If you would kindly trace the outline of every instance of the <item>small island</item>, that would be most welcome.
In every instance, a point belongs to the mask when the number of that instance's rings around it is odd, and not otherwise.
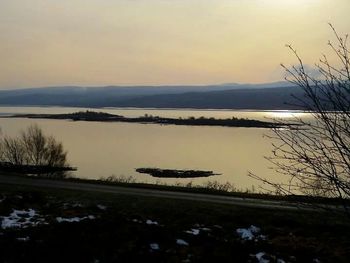
[[[150,168],[138,168],[135,170],[139,173],[141,173],[148,174],[154,177],[163,178],[190,178],[207,177],[216,175],[220,175],[221,174],[217,174],[212,171],[191,170],[178,170],[170,169]]]
[[[251,119],[237,118],[235,117],[223,119],[219,119],[204,117],[194,118],[196,117],[182,118],[170,118],[148,115],[146,114],[140,117],[126,117],[119,115],[111,114],[103,112],[87,111],[83,111],[79,112],[62,114],[17,114],[9,116],[2,116],[2,118],[20,118],[43,119],[57,119],[62,120],[85,121],[114,122],[140,123],[145,124],[175,125],[200,126],[220,126],[224,127],[269,128],[275,128],[290,127],[291,124],[278,123],[255,120]]]

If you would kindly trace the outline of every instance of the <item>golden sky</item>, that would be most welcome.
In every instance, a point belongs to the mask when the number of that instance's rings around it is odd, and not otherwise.
[[[63,85],[116,85],[205,84],[235,82],[255,83],[281,80],[284,74],[278,65],[282,62],[289,64],[293,62],[293,58],[284,45],[291,42],[309,64],[317,61],[321,53],[327,53],[327,41],[334,38],[326,22],[332,22],[341,34],[350,33],[350,0],[0,0],[0,88],[10,88]]]

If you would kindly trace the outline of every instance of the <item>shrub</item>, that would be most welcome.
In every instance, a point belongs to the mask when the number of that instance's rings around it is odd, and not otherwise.
[[[17,137],[11,137],[5,136],[0,139],[0,162],[7,163],[14,165],[48,166],[49,167],[68,167],[67,158],[67,152],[63,148],[62,143],[56,141],[55,137],[44,135],[43,130],[37,125],[35,124],[30,126]]]

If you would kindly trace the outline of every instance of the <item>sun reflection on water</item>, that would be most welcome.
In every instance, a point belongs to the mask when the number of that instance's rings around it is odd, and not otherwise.
[[[268,118],[277,119],[286,119],[299,118],[304,116],[308,114],[308,113],[303,112],[299,111],[272,111],[274,112],[269,112],[266,117]]]

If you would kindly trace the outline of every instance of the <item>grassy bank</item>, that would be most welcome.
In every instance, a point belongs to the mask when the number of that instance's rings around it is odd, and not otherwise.
[[[215,195],[236,197],[240,198],[259,199],[275,201],[281,201],[296,202],[301,205],[310,206],[316,206],[320,204],[327,205],[332,205],[343,206],[345,201],[349,206],[350,200],[340,200],[336,198],[329,198],[299,195],[283,195],[264,192],[259,192],[254,188],[248,189],[239,189],[229,182],[223,183],[216,181],[209,181],[200,185],[197,185],[191,182],[187,183],[177,183],[169,185],[164,183],[151,183],[139,182],[134,176],[111,176],[98,179],[92,179],[80,178],[69,176],[63,178],[59,177],[41,176],[43,175],[35,176],[31,176],[15,173],[5,173],[7,174],[0,173],[3,176],[29,178],[33,180],[47,179],[55,181],[64,181],[80,183],[94,184],[114,186],[143,189],[166,191],[171,191],[187,193],[210,194]]]
[[[35,215],[31,219],[34,223],[25,228],[12,227],[0,229],[0,261],[5,262],[172,262],[259,262],[258,257],[265,253],[265,258],[275,263],[279,259],[285,262],[312,262],[316,260],[323,262],[347,262],[350,255],[348,248],[350,247],[350,226],[346,219],[330,214],[302,211],[297,212],[266,209],[256,209],[206,203],[165,199],[61,190],[39,190],[29,187],[0,186],[1,193],[0,214],[2,221],[15,211],[24,212],[35,211]],[[237,228],[249,228],[252,224],[262,229],[252,240],[245,240],[237,232]],[[24,215],[19,221],[25,222],[31,215]]]

